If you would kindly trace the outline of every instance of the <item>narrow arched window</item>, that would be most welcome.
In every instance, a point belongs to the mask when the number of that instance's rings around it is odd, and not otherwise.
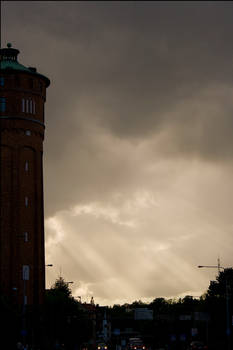
[[[26,113],[29,113],[29,100],[27,98],[26,103]]]
[[[23,265],[23,269],[22,273],[23,271],[23,277],[22,275],[23,279],[24,280],[29,280],[30,269],[29,265]]]
[[[28,101],[30,102],[30,112],[32,115],[33,111],[33,104],[32,100]]]

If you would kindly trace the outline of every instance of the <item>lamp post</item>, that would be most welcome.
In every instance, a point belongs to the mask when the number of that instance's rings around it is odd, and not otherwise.
[[[229,303],[229,287],[227,277],[226,278],[226,326],[227,344],[227,349],[230,350],[231,350],[231,333],[230,320]],[[221,266],[220,265],[219,261],[218,260],[218,265],[199,265],[198,268],[218,268],[218,273],[220,273],[220,269],[222,269],[224,271],[227,269]]]

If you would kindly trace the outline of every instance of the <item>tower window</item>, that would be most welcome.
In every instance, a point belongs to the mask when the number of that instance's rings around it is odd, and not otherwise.
[[[25,99],[22,99],[22,111],[24,114],[25,110]]]
[[[28,101],[30,102],[30,112],[32,115],[33,111],[33,101],[32,100]]]
[[[26,113],[29,113],[29,100],[27,98],[26,103]]]
[[[0,112],[5,112],[6,110],[6,98],[2,97],[0,97]]]
[[[25,197],[25,206],[28,207],[28,197]]]
[[[29,164],[27,160],[25,163],[25,171],[28,171],[29,169]]]
[[[25,112],[28,113],[35,114],[36,110],[35,101],[27,99],[22,99],[22,112],[25,113]]]
[[[24,232],[24,242],[28,242],[28,232]]]
[[[29,265],[23,265],[23,272],[22,270],[23,274],[23,280],[29,280],[29,272],[30,270]]]
[[[0,77],[0,86],[4,86],[4,77]]]
[[[25,133],[27,136],[31,136],[31,131],[30,130],[26,130]]]

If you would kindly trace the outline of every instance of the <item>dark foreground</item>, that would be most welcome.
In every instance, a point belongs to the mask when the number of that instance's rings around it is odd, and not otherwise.
[[[52,288],[46,291],[44,304],[38,307],[27,305],[16,305],[5,296],[0,295],[1,334],[0,345],[0,350],[23,349],[22,344],[29,350],[54,350],[58,349],[69,350],[204,350],[233,350],[232,330],[233,300],[233,268],[220,272],[217,281],[212,281],[205,295],[198,299],[189,296],[176,300],[169,300],[162,298],[157,298],[148,304],[138,301],[128,304],[103,307],[95,304],[93,298],[90,303],[82,303],[71,296],[71,291],[61,277],[57,280]],[[140,347],[130,347],[130,342],[132,338],[140,339],[141,343]],[[203,341],[203,347],[190,347],[191,341]]]

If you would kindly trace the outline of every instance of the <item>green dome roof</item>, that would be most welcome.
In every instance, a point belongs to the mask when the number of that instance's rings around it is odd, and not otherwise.
[[[4,60],[0,62],[0,66],[1,70],[8,69],[18,70],[31,72],[30,69],[24,66],[17,61],[8,60]]]
[[[42,77],[46,80],[46,86],[48,87],[50,84],[50,80],[46,77],[36,72],[36,68],[28,67],[27,67],[23,65],[18,62],[17,57],[19,53],[19,50],[12,48],[12,44],[8,43],[6,48],[1,48],[0,51],[0,59],[1,59],[0,63],[0,67],[1,71],[4,70],[12,70],[25,72]]]

